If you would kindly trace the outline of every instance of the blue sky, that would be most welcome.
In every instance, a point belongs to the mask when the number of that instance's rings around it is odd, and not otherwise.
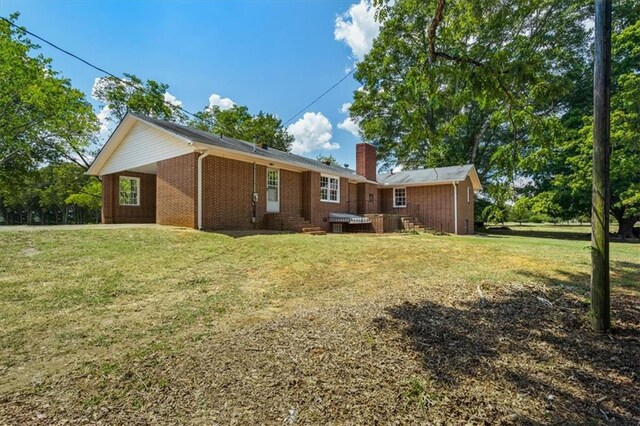
[[[286,120],[339,80],[369,49],[379,27],[373,20],[373,12],[365,0],[306,1],[300,0],[173,1],[155,0],[132,1],[52,0],[0,0],[0,15],[5,16],[18,10],[21,14],[18,24],[114,74],[132,73],[144,79],[152,79],[169,84],[169,92],[189,111],[201,110],[212,102],[225,106],[231,102],[248,106],[254,114],[260,110],[273,113]],[[340,162],[355,165],[354,145],[359,141],[356,124],[348,121],[343,105],[350,102],[359,82],[350,77],[294,121],[290,131],[296,138],[295,151],[312,158],[319,154],[333,154]],[[90,98],[93,85],[100,73],[44,44],[41,52],[54,60],[53,67],[67,77]],[[96,113],[100,113],[100,105],[92,99],[96,106]]]

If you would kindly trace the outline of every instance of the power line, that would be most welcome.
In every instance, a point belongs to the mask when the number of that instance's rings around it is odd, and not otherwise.
[[[354,73],[355,68],[350,71],[341,79],[320,95],[311,102],[306,106],[295,114],[293,116],[283,123],[283,127],[292,121],[298,116],[302,113],[306,111],[309,107],[313,105],[332,90]]]
[[[6,22],[10,25],[39,40],[59,51],[78,60],[83,63],[96,70],[115,79],[121,83],[130,86],[136,90],[140,90],[140,88],[129,81],[125,80],[106,70],[86,60],[71,52],[28,30],[24,27],[18,25],[6,18],[0,16],[0,19]],[[283,123],[283,127],[288,124],[330,92],[354,73],[355,69],[354,68],[338,81],[317,97],[307,105]],[[164,103],[185,113],[193,117],[196,117],[196,115],[180,106],[175,105],[167,101],[163,100]]]
[[[28,31],[25,27],[18,25],[6,18],[0,16],[0,19],[6,22],[10,25],[39,40],[60,51],[65,54],[70,56],[76,59],[94,69],[115,79],[121,83],[130,86],[136,90],[140,90],[140,87],[126,80],[121,78],[110,72],[100,67],[95,65],[88,61],[65,49],[32,32]],[[180,106],[175,105],[163,99],[164,103],[185,113],[196,118],[195,114],[194,114],[185,109]]]

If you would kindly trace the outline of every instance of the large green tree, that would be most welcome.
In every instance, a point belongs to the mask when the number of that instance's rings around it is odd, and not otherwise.
[[[619,236],[626,238],[633,238],[633,226],[640,218],[640,19],[624,28],[620,28],[612,37],[612,87],[611,110],[611,164],[610,169],[611,203],[610,212],[619,224]],[[563,195],[567,194],[563,207],[579,211],[588,211],[589,207],[591,182],[591,165],[593,141],[593,118],[588,116],[584,118],[584,127],[576,133],[576,137],[566,143],[558,157],[567,167],[566,173],[556,175],[551,183],[558,199],[562,200]]]
[[[92,96],[101,102],[107,107],[112,121],[121,121],[128,112],[136,113],[170,121],[182,121],[186,118],[178,103],[169,101],[166,97],[169,85],[152,80],[144,81],[135,75],[125,73],[122,79],[109,76],[100,78],[94,86]]]
[[[350,115],[359,122],[364,138],[376,144],[380,156],[389,165],[400,164],[409,168],[421,165],[434,166],[474,162],[483,178],[513,178],[534,148],[549,144],[562,130],[558,117],[566,107],[567,97],[583,72],[587,33],[583,24],[588,14],[587,1],[558,2],[553,0],[398,0],[394,2],[378,0],[379,17],[384,23],[371,51],[357,67],[355,75],[363,87],[355,93]]]
[[[76,163],[87,168],[90,161],[88,150],[92,134],[97,130],[97,121],[91,106],[86,100],[83,93],[73,88],[69,80],[62,77],[51,67],[51,60],[37,53],[38,46],[33,43],[26,37],[24,32],[11,24],[15,24],[18,18],[17,13],[9,18],[10,23],[0,19],[0,185],[8,185],[24,178],[24,175],[34,170],[41,164],[62,158]]]
[[[259,144],[265,144],[271,147],[285,151],[289,151],[294,139],[283,126],[281,120],[274,115],[260,111],[257,115],[252,115],[246,106],[236,106],[223,110],[216,106],[209,107],[202,111],[195,114],[195,118],[190,121],[191,125],[205,131]]]

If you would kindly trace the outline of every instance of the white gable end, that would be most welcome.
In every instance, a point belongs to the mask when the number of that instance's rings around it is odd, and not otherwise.
[[[126,135],[108,159],[100,171],[100,175],[108,174],[133,169],[159,161],[186,154],[193,152],[194,148],[184,141],[166,132],[157,129],[147,124],[137,121]]]

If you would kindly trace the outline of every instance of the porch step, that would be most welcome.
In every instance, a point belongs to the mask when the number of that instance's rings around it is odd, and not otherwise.
[[[321,231],[321,228],[319,227],[303,227],[302,230],[302,232],[307,233],[319,231]]]
[[[313,228],[310,222],[299,216],[291,214],[276,214],[273,213],[265,215],[266,227],[269,229],[284,231],[289,231],[304,232],[304,228]]]
[[[419,218],[415,217],[401,217],[401,221],[403,229],[408,231],[427,232],[427,227],[422,224]]]
[[[304,232],[304,234],[316,236],[322,235],[326,235],[327,233],[326,231],[318,230],[316,231],[312,231]]]

